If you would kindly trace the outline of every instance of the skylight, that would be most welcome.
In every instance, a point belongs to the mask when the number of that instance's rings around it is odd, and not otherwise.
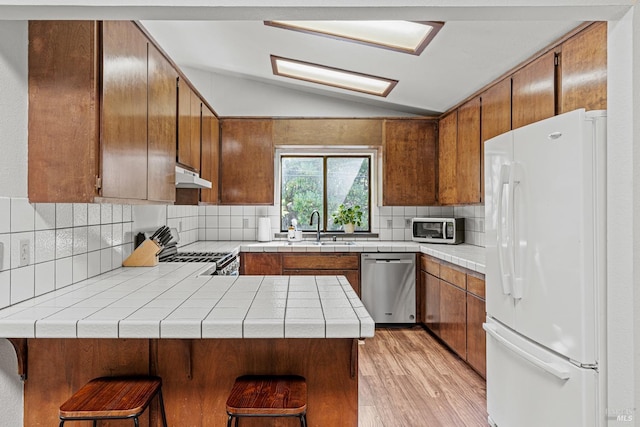
[[[266,25],[347,40],[411,54],[419,55],[433,38],[444,24],[440,22],[385,21],[265,21]]]
[[[271,61],[274,74],[282,76],[335,87],[386,97],[397,83],[397,80],[388,79],[380,77],[348,71],[316,64],[279,57],[271,54]]]

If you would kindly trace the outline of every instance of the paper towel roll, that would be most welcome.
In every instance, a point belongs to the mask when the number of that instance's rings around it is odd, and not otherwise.
[[[271,241],[271,234],[270,217],[258,217],[258,233],[257,237],[259,242],[267,242]]]

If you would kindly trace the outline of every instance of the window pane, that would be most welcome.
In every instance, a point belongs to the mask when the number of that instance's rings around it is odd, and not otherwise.
[[[361,224],[355,230],[365,231],[369,231],[369,175],[369,157],[329,157],[327,160],[327,205],[329,214],[328,218],[327,227],[328,231],[343,230],[342,225],[334,225],[331,216],[332,213],[336,212],[341,203],[348,207],[358,205],[360,206],[363,213]]]
[[[309,225],[311,213],[317,209],[321,215],[321,222],[324,217],[323,210],[323,157],[282,157],[281,166],[282,176],[281,199],[281,230],[286,230],[292,224],[291,220],[296,219],[299,230],[315,230],[317,226],[314,218],[314,226]]]

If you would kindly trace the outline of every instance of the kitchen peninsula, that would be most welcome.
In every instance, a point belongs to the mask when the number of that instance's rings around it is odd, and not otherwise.
[[[102,375],[153,374],[163,377],[164,398],[170,425],[206,426],[222,424],[226,419],[225,400],[236,376],[244,374],[298,374],[306,377],[308,385],[308,420],[310,426],[358,426],[358,339],[374,336],[374,323],[347,280],[341,276],[201,276],[206,267],[201,264],[163,263],[155,267],[123,268],[12,306],[0,311],[0,336],[10,338],[16,348],[21,371],[26,378],[24,390],[25,399],[24,426],[56,425],[58,406],[89,379]],[[157,426],[157,412],[152,406],[149,425]],[[246,420],[243,425],[256,425],[266,420]]]

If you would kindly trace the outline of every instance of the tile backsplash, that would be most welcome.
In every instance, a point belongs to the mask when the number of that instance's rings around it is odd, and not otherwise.
[[[132,251],[132,208],[128,205],[94,204],[32,204],[25,198],[0,198],[0,308],[58,289],[120,267],[123,261]]]
[[[118,268],[133,249],[133,235],[136,230],[136,206],[109,204],[61,203],[55,204],[31,203],[25,198],[0,198],[0,308],[19,302]],[[164,224],[154,224],[157,219],[180,231],[180,247],[199,240],[226,241],[255,241],[257,237],[258,219],[266,216],[270,218],[272,235],[280,232],[279,206],[189,206],[159,205],[145,208],[153,210],[153,227]],[[374,207],[371,232],[379,234],[376,240],[395,241],[411,241],[411,230],[407,221],[414,217],[456,216],[465,218],[465,243],[484,247],[484,206],[434,207],[415,207]]]
[[[485,209],[484,205],[480,205],[476,206],[462,206],[454,207],[454,217],[461,217],[465,218],[465,243],[477,246],[485,246]]]
[[[447,217],[460,216],[465,218],[465,242],[473,245],[484,246],[484,206],[438,207],[374,207],[372,226],[372,232],[378,234],[378,240],[393,241],[402,241],[411,240],[411,230],[406,221],[414,217]],[[198,240],[222,241],[226,240],[255,241],[257,237],[258,217],[269,216],[272,236],[280,231],[279,206],[199,206],[198,211]]]

